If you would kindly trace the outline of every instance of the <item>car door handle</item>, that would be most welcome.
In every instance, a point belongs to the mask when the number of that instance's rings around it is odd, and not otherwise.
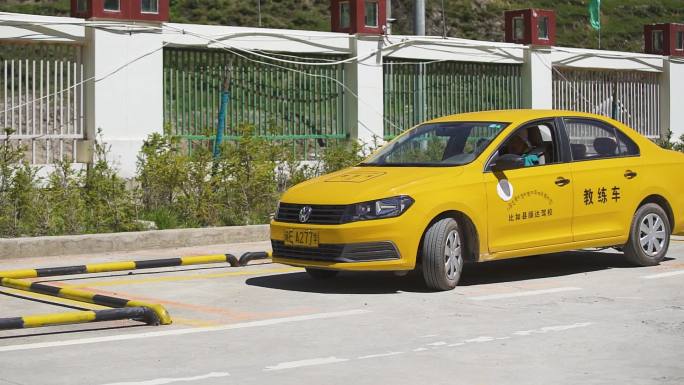
[[[631,170],[626,170],[625,174],[624,172],[624,177],[628,179],[632,179],[636,177],[637,175],[637,173]]]
[[[561,186],[561,187],[566,185],[570,183],[570,180],[563,177],[558,177],[555,182],[556,185]]]

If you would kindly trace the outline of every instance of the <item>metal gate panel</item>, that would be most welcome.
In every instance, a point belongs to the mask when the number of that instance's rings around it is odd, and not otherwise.
[[[238,139],[240,126],[247,123],[254,126],[255,134],[272,140],[293,141],[305,152],[305,157],[311,157],[317,152],[318,146],[329,140],[345,139],[349,136],[344,123],[344,65],[318,66],[309,66],[302,64],[291,64],[260,58],[252,60],[245,55],[239,56],[224,50],[164,48],[164,123],[173,134],[192,139],[212,139],[216,132],[223,75],[230,71],[230,98],[224,130],[226,140]],[[314,57],[308,56],[295,59],[301,61],[339,60],[343,58],[327,56]]]
[[[0,77],[0,121],[4,127],[12,129],[11,142],[28,147],[30,162],[36,164],[49,164],[58,161],[76,161],[76,141],[84,138],[84,125],[83,86],[84,76],[81,47],[76,45],[52,44],[10,44],[2,43],[0,47],[0,71],[4,71]],[[4,131],[0,138],[4,139]]]
[[[557,109],[595,113],[613,118],[633,128],[645,136],[651,138],[661,138],[660,105],[660,89],[659,74],[651,72],[574,69],[555,67],[553,73],[553,108]]]
[[[452,62],[410,62],[405,60],[385,58],[384,65],[384,106],[385,116],[384,133],[385,139],[391,139],[407,129],[425,120],[447,115],[472,111],[521,108],[522,104],[522,89],[521,66],[516,64],[499,64]]]

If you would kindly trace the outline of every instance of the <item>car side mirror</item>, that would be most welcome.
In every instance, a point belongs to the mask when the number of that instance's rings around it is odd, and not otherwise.
[[[524,167],[525,163],[523,157],[518,155],[512,154],[505,154],[496,158],[491,165],[491,169],[494,171],[502,171],[516,169]]]

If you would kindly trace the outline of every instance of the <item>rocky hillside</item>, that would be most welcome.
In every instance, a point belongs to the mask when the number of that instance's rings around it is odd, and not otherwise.
[[[587,0],[444,0],[446,11],[446,29],[449,36],[498,41],[503,40],[502,15],[504,10],[534,7],[556,10],[558,19],[558,45],[580,47],[596,48],[598,42],[597,33],[588,26]],[[642,50],[642,33],[644,24],[659,22],[684,22],[684,0],[603,0],[602,5],[603,36],[602,48],[638,52]],[[258,24],[257,0],[171,0],[171,19],[176,22],[254,26]],[[329,0],[261,0],[262,25],[266,27],[326,30],[330,29],[329,14]],[[0,11],[58,15],[69,15],[69,0],[5,0],[0,2]],[[413,0],[393,0],[393,16],[398,19],[393,32],[411,34]],[[442,35],[441,0],[427,0],[428,7],[426,28],[429,34]]]

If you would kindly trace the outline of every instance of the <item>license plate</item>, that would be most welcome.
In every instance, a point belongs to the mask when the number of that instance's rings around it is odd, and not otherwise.
[[[284,236],[284,241],[285,245],[289,246],[312,247],[319,247],[319,232],[314,230],[290,229],[286,229]]]

